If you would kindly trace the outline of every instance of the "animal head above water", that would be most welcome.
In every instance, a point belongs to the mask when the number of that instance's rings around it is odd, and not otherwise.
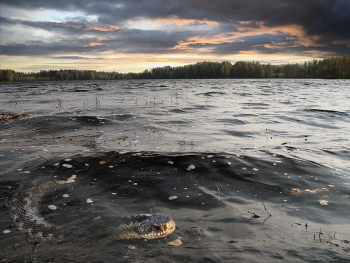
[[[171,233],[175,230],[175,223],[169,216],[156,213],[157,214],[142,214],[134,216],[138,223],[137,229],[138,235],[139,233],[140,238],[144,238],[151,239],[156,238],[163,237]]]

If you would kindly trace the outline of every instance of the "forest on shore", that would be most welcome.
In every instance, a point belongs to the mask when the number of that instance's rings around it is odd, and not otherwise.
[[[29,81],[58,81],[81,80],[106,80],[129,79],[201,79],[205,78],[209,79],[216,78],[318,78],[341,79],[350,79],[350,57],[345,56],[343,57],[333,57],[320,60],[314,60],[302,63],[280,65],[262,64],[258,62],[237,61],[233,64],[227,61],[221,62],[211,62],[205,61],[183,66],[172,67],[170,66],[158,67],[138,73],[124,73],[89,70],[64,69],[58,70],[42,70],[38,72],[27,73],[19,72],[9,69],[0,69],[0,82]]]

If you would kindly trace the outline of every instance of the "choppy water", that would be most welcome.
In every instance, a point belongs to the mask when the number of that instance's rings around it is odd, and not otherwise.
[[[25,235],[13,227],[8,207],[11,197],[22,181],[49,174],[66,179],[75,173],[78,178],[75,184],[56,187],[43,201],[42,214],[46,220],[62,227],[63,231],[71,233],[73,238],[92,241],[89,246],[82,246],[80,242],[68,241],[62,244],[39,244],[32,254],[34,262],[139,262],[147,260],[157,262],[348,262],[350,258],[350,153],[350,80],[274,80],[152,80],[24,83],[1,84],[0,89],[0,111],[27,115],[16,119],[0,122],[0,201],[3,205],[0,220],[1,231],[12,230],[7,234],[1,234],[0,247],[4,262],[29,260],[32,245],[27,243]],[[91,225],[102,232],[115,216],[155,212],[171,215],[177,225],[177,230],[166,238],[151,240],[124,240],[94,245],[96,234],[90,231]],[[182,246],[171,246],[166,243],[180,237],[183,242]],[[55,211],[47,210],[48,204],[55,204],[60,208]],[[54,166],[58,163],[70,163],[74,168]],[[327,206],[319,205],[320,200],[329,201]],[[88,197],[94,201],[93,205],[85,203]],[[167,200],[171,196],[178,196],[176,200]],[[63,193],[69,194],[69,198],[62,198]]]

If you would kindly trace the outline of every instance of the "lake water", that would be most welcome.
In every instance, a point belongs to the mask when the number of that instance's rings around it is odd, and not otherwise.
[[[22,262],[33,257],[33,262],[321,262],[349,262],[350,256],[350,80],[272,79],[247,79],[241,80],[221,79],[217,80],[144,80],[4,83],[0,85],[0,112],[25,114],[19,118],[0,122],[0,201],[2,205],[0,219],[1,236],[0,247],[4,262]],[[14,228],[8,208],[12,196],[23,181],[46,175],[66,179],[75,174],[78,178],[74,184],[58,186],[45,197],[41,208],[43,217],[77,240],[58,244],[42,243],[35,247],[27,242],[25,234]],[[90,225],[102,232],[113,218],[141,213],[156,213],[169,214],[177,224],[177,230],[165,238],[150,240],[134,239],[95,244],[97,237]],[[184,242],[179,246],[172,246],[166,243],[179,238]],[[55,204],[59,209],[52,211],[46,207]],[[61,167],[63,163],[72,164],[73,168]],[[88,198],[94,200],[92,204],[85,203]],[[176,200],[169,200],[169,196],[177,196]],[[69,198],[62,198],[63,193],[69,194]],[[81,240],[91,243],[83,246]],[[11,230],[6,234],[1,233],[5,230]]]

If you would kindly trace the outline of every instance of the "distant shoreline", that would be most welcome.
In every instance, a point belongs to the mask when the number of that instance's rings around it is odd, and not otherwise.
[[[22,81],[24,80],[8,81],[0,81],[0,86],[1,84],[18,83],[27,83],[54,82],[52,83],[59,82],[82,82],[87,81],[85,82],[96,81],[122,81],[143,80],[168,80],[170,79],[162,78],[150,78],[146,79],[142,78],[135,79],[127,78],[123,78],[125,79],[119,78],[121,79],[104,79],[82,80],[28,80]],[[174,80],[201,80],[205,79],[210,80],[220,80],[249,79],[263,80],[274,79],[303,79],[308,80],[312,79],[317,80],[317,79],[322,80],[320,79],[329,80],[335,80],[346,79],[344,78],[280,78],[277,77],[273,78],[190,78],[175,78],[171,79]],[[348,79],[350,78],[345,78]]]
[[[128,73],[108,72],[92,70],[63,69],[59,70],[42,70],[39,72],[27,73],[19,72],[9,69],[0,69],[0,82],[22,82],[45,81],[66,81],[89,80],[108,80],[131,79],[221,79],[270,78],[325,79],[350,79],[350,57],[345,56],[343,57],[334,57],[301,63],[281,65],[262,64],[258,62],[254,62],[238,61],[233,64],[227,61],[219,62],[210,62],[206,61],[188,65],[175,67],[167,66],[154,68],[150,70],[145,70],[140,73]]]

